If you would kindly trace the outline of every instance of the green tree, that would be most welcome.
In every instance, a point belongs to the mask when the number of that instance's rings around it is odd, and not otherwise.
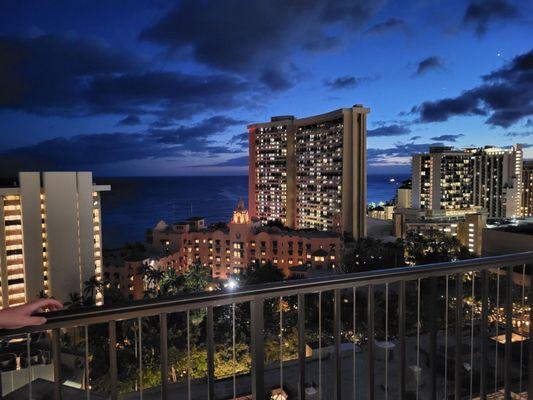
[[[405,249],[406,259],[409,264],[420,265],[474,258],[476,255],[470,252],[467,247],[463,246],[456,237],[447,235],[442,231],[434,230],[425,235],[421,235],[414,233],[410,233],[405,240]]]
[[[157,293],[158,296],[170,296],[178,294],[184,292],[184,287],[185,279],[182,274],[178,274],[174,268],[168,268],[163,274],[162,278],[159,283],[159,289]]]
[[[88,280],[84,282],[83,296],[84,300],[84,304],[93,304],[95,301],[97,293],[102,291],[106,283],[97,278],[95,274],[88,279]]]
[[[188,271],[184,274],[184,284],[186,292],[193,292],[204,291],[210,282],[211,280],[211,272],[210,268],[204,265],[199,261],[197,261],[190,266]]]
[[[348,273],[366,271],[394,267],[405,266],[403,241],[399,240],[392,242],[384,242],[378,239],[370,238],[363,238],[351,243],[347,244],[344,253],[341,267],[343,271]]]
[[[248,285],[275,282],[284,281],[284,275],[282,271],[270,261],[263,265],[257,264],[251,264],[248,269],[244,277],[244,284]]]

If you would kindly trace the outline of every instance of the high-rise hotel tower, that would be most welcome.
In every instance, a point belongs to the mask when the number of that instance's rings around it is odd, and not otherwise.
[[[18,186],[0,188],[0,269],[1,273],[0,304],[2,308],[34,300],[41,292],[62,301],[68,301],[70,293],[81,293],[83,283],[94,275],[101,280],[102,257],[100,206],[100,191],[110,190],[109,186],[93,185],[91,172],[20,172]],[[97,302],[102,300],[97,295]]]
[[[463,213],[473,207],[481,208],[487,211],[490,218],[512,218],[521,216],[522,191],[523,187],[522,176],[522,148],[520,144],[507,148],[501,148],[489,146],[481,148],[469,148],[457,150],[450,147],[431,147],[429,153],[413,155],[413,170],[412,189],[413,207],[434,212],[443,212],[450,215]]]
[[[270,122],[249,125],[249,210],[252,217],[256,217],[265,222],[279,219],[286,225],[295,229],[313,228],[347,233],[357,238],[364,237],[366,232],[366,116],[370,110],[360,105],[355,106],[301,119],[290,116],[272,117]]]
[[[522,212],[522,216],[527,217],[533,217],[533,160],[524,161],[523,168],[523,187]]]

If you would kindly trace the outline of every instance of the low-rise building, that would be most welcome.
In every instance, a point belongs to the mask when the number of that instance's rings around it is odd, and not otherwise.
[[[487,223],[487,213],[483,212],[475,212],[453,216],[449,216],[445,214],[439,216],[435,214],[429,215],[425,211],[414,209],[407,209],[403,210],[396,210],[394,217],[393,232],[396,237],[401,238],[405,238],[410,234],[428,235],[433,232],[438,231],[450,236],[455,237],[474,254],[481,254],[482,250],[482,232]]]
[[[378,205],[374,207],[369,207],[368,210],[368,217],[376,219],[385,220],[392,220],[394,212],[395,206],[391,204],[385,204],[381,205]]]
[[[210,267],[214,278],[228,279],[233,275],[241,274],[250,264],[263,265],[269,262],[281,269],[287,278],[304,277],[312,270],[326,271],[334,269],[339,265],[342,243],[340,235],[332,232],[313,230],[297,230],[276,226],[265,226],[251,220],[242,200],[241,200],[234,211],[232,220],[228,225],[218,224],[207,227],[203,218],[195,218],[169,225],[163,221],[159,222],[150,233],[147,240],[155,251],[166,255],[155,262],[159,265],[165,267],[171,266],[180,271],[185,271],[196,261]]]

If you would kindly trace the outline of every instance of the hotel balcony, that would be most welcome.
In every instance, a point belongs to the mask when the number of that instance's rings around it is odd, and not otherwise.
[[[1,332],[0,368],[2,399],[252,399],[526,399],[533,388],[533,347],[529,345],[530,305],[533,298],[529,275],[533,257],[531,252],[504,256],[351,274],[336,275],[218,291],[99,307],[78,308],[47,314],[47,325]]]

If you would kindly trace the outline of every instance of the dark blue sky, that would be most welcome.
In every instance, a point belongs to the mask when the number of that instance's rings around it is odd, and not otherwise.
[[[502,0],[459,1],[275,0],[207,0],[117,2],[113,1],[18,1],[0,3],[0,175],[9,175],[21,169],[92,170],[98,175],[173,175],[246,173],[247,153],[246,123],[268,120],[271,115],[292,114],[302,117],[362,102],[373,109],[369,117],[369,161],[373,173],[408,171],[409,155],[436,143],[460,146],[516,143],[533,144],[533,2]],[[525,156],[533,158],[533,147],[528,147]]]

